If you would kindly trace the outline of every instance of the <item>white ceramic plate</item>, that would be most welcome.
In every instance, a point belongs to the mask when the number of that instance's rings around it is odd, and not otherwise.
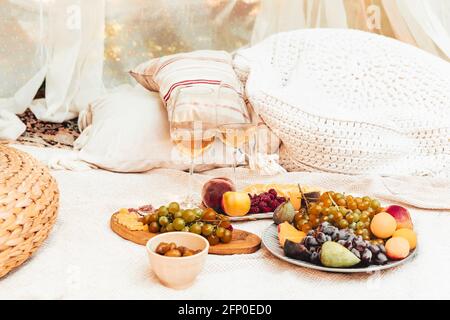
[[[368,267],[360,268],[331,268],[313,264],[305,261],[298,260],[285,256],[284,251],[280,246],[279,243],[277,231],[277,227],[274,223],[267,228],[265,230],[262,237],[262,242],[265,247],[274,255],[280,259],[288,262],[295,265],[327,272],[344,273],[360,273],[365,272],[369,273],[371,272],[383,270],[391,268],[396,267],[409,261],[413,259],[417,252],[417,248],[413,251],[412,251],[408,257],[402,260],[398,261],[390,261],[384,265],[372,265]]]

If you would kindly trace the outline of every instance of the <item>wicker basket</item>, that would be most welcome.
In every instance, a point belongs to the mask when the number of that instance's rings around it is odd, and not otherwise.
[[[59,200],[59,194],[56,182],[47,169],[32,157],[25,153],[0,143],[0,279],[13,269],[19,266],[28,259],[47,237],[56,219]]]

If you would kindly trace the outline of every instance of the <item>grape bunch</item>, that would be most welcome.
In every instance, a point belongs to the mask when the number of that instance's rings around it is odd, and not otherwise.
[[[253,195],[249,194],[251,201],[251,207],[249,213],[261,213],[274,212],[277,207],[286,201],[285,197],[278,196],[276,189],[271,189],[267,192],[264,192],[258,195]]]
[[[221,243],[229,243],[232,238],[232,227],[227,217],[219,214],[210,208],[204,210],[200,208],[188,209],[181,209],[178,203],[173,202],[166,206],[162,206],[158,209],[149,213],[142,218],[142,222],[147,225],[150,233],[161,233],[177,231],[191,232],[206,237],[211,246]]]
[[[322,222],[328,222],[336,227],[340,229],[352,229],[357,236],[361,236],[365,240],[375,240],[370,231],[370,222],[374,215],[384,210],[381,206],[378,200],[367,197],[354,197],[350,195],[345,196],[344,194],[328,191],[321,194],[317,202],[310,202],[308,208],[297,213],[294,219],[294,226],[298,229],[306,233],[313,229],[318,227]],[[382,239],[376,239],[380,244]]]
[[[370,241],[365,240],[360,236],[356,235],[352,229],[339,229],[328,222],[323,222],[316,230],[310,230],[300,244],[304,246],[304,251],[302,256],[302,260],[311,262],[315,264],[321,264],[320,259],[320,253],[322,244],[328,241],[333,241],[340,244],[349,250],[359,258],[362,266],[368,266],[373,264],[380,265],[387,263],[388,259],[386,255],[386,251],[383,244],[375,244]]]

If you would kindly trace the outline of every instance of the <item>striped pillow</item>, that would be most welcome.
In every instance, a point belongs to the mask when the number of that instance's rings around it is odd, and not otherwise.
[[[137,82],[150,91],[159,91],[161,97],[166,106],[172,108],[175,99],[177,90],[184,87],[201,86],[211,87],[216,91],[221,83],[223,87],[230,89],[229,93],[222,92],[220,100],[216,103],[217,113],[217,118],[222,123],[251,122],[250,114],[243,99],[243,92],[242,85],[235,73],[232,66],[232,58],[230,54],[224,51],[202,50],[186,53],[181,53],[153,59],[138,66],[130,72]],[[175,115],[179,121],[189,121],[189,115],[196,110],[181,110],[182,114]],[[210,122],[215,113],[211,112],[210,114],[204,114],[203,122]],[[237,93],[241,99],[231,98],[231,93]],[[195,104],[189,106],[189,108],[195,108]],[[213,99],[210,100],[214,103]]]

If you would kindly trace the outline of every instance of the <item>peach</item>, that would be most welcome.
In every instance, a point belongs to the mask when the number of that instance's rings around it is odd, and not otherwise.
[[[407,240],[401,237],[393,237],[387,241],[385,245],[386,253],[389,258],[393,260],[400,260],[405,258],[409,255],[410,249],[410,248],[409,244]]]
[[[388,207],[384,210],[394,217],[397,223],[397,229],[407,228],[409,229],[413,229],[413,225],[409,211],[405,208],[397,205],[392,205]]]
[[[248,194],[244,192],[238,192],[228,191],[223,194],[222,199],[222,206],[223,210],[227,215],[232,216],[242,216],[246,215],[249,211],[251,206],[251,202],[250,198]]]
[[[221,212],[222,197],[225,192],[232,191],[237,191],[232,181],[227,178],[222,177],[218,177],[212,179],[208,181],[203,185],[202,192],[202,200],[204,205],[209,208],[213,208],[216,212]]]
[[[391,237],[397,228],[397,224],[395,219],[388,213],[384,212],[380,212],[374,216],[371,222],[370,227],[371,230],[374,235],[379,238],[384,239]]]
[[[412,230],[407,228],[403,228],[401,229],[397,229],[394,233],[392,237],[400,237],[406,239],[408,242],[411,250],[416,248],[417,241],[417,237],[415,232]]]

